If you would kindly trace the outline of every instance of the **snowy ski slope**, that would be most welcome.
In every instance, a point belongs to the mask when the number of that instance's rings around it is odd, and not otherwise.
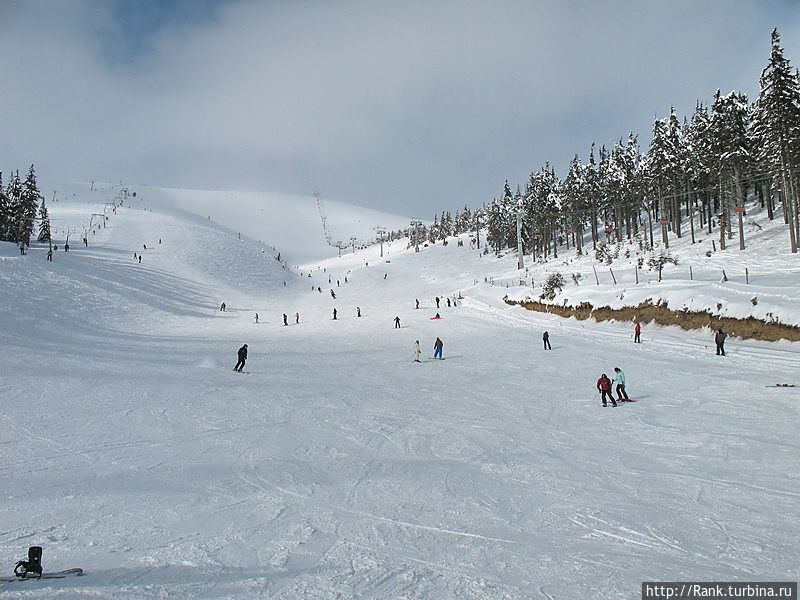
[[[645,327],[642,345],[633,345],[628,326],[567,320],[504,305],[501,289],[482,282],[508,268],[509,258],[486,257],[455,243],[408,251],[404,240],[358,253],[309,261],[296,271],[283,269],[266,246],[212,220],[147,199],[120,210],[83,246],[77,238],[49,264],[40,246],[22,258],[11,244],[0,244],[0,355],[2,359],[0,554],[9,571],[30,545],[43,545],[46,570],[84,567],[83,578],[0,584],[0,598],[141,599],[157,598],[394,599],[638,598],[641,580],[792,580],[797,576],[800,490],[797,389],[764,387],[779,382],[798,383],[798,344],[728,341],[729,356],[715,357],[707,333]],[[67,198],[51,206],[54,224],[79,226],[114,193],[107,190]],[[601,409],[594,387],[596,378],[622,366],[633,403]],[[251,348],[244,375],[231,372],[242,342]],[[455,296],[464,295],[457,308],[435,308],[434,297]],[[444,341],[444,362],[430,359],[436,335]],[[414,339],[423,346],[423,363],[411,363]],[[553,351],[541,350],[542,331],[550,331]]]

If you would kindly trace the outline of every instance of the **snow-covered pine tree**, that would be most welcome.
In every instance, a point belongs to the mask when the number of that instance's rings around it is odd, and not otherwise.
[[[39,192],[37,185],[34,165],[31,165],[27,176],[22,186],[22,191],[18,208],[18,216],[21,226],[20,230],[21,234],[20,239],[25,241],[26,245],[29,241],[34,229],[34,223],[42,196]]]
[[[51,233],[49,216],[47,207],[46,206],[44,197],[42,198],[39,210],[39,229],[37,238],[39,242],[49,242],[51,238]]]
[[[759,164],[768,170],[779,189],[785,220],[789,227],[791,252],[797,252],[800,227],[798,190],[800,165],[800,82],[797,72],[792,70],[789,59],[785,58],[778,31],[773,29],[770,59],[760,76],[760,92],[754,106],[752,126],[753,136],[757,140]]]
[[[10,209],[10,217],[7,224],[6,239],[8,241],[18,242],[20,239],[23,221],[22,220],[22,207],[21,209],[23,189],[18,170],[14,171],[11,176],[6,188],[6,193]]]
[[[12,218],[12,211],[10,202],[5,192],[2,182],[2,172],[0,172],[0,241],[9,241],[9,231]]]

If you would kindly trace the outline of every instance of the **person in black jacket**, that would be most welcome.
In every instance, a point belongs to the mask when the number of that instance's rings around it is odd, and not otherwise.
[[[716,354],[719,355],[725,356],[724,345],[727,335],[720,327],[715,334]]]
[[[549,341],[549,334],[546,330],[542,336],[544,348],[545,350],[552,349],[552,348]]]
[[[238,351],[238,361],[235,366],[233,370],[235,371],[242,372],[245,362],[247,358],[248,349],[248,345],[244,344]]]

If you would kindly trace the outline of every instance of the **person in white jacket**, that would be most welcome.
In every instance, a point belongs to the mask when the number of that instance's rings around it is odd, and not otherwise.
[[[420,359],[420,353],[421,353],[419,341],[418,340],[414,342],[413,354],[414,352],[414,362],[421,362]]]

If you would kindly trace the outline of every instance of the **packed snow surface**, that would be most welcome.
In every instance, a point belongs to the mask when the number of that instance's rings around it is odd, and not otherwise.
[[[405,240],[353,253],[289,270],[276,260],[272,249],[231,227],[154,202],[119,209],[89,237],[86,248],[74,232],[69,253],[63,252],[63,233],[84,227],[112,193],[104,190],[74,195],[51,206],[59,249],[50,263],[41,245],[22,258],[12,244],[0,244],[0,352],[2,363],[0,548],[8,573],[30,545],[43,545],[45,570],[84,567],[82,578],[0,584],[0,598],[141,599],[155,598],[406,599],[635,598],[643,580],[795,580],[800,552],[798,389],[765,387],[777,383],[800,383],[797,344],[729,341],[727,357],[716,357],[708,333],[646,326],[637,345],[628,325],[567,320],[503,304],[500,289],[482,282],[498,269],[498,259],[455,244],[407,250]],[[602,409],[594,382],[617,365],[625,371],[632,402]],[[250,345],[244,374],[231,372],[242,343]],[[444,361],[431,360],[436,336],[444,340]],[[422,364],[411,362],[414,340],[423,346]],[[544,352],[540,335],[548,329],[553,349]]]

